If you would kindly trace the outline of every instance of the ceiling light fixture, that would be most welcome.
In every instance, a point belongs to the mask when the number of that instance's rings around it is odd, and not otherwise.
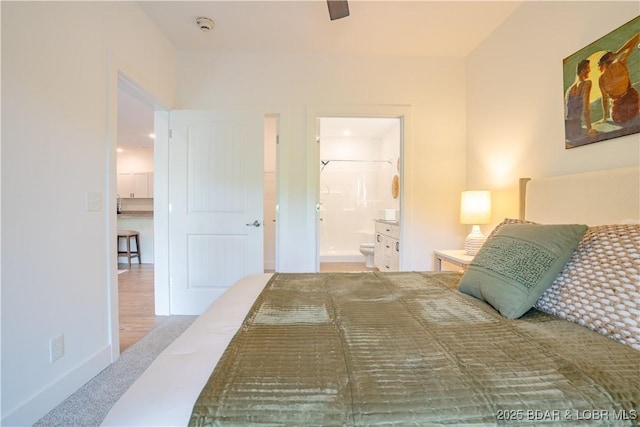
[[[211,30],[214,26],[214,22],[212,19],[205,17],[199,17],[196,19],[196,23],[200,29],[204,32],[207,32]]]

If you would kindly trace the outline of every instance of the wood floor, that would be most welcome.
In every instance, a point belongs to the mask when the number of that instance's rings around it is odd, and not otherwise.
[[[154,328],[161,317],[154,314],[154,264],[142,264],[132,263],[131,268],[126,264],[120,264],[118,268],[127,271],[118,275],[119,301],[120,353],[132,345]],[[363,263],[321,263],[320,272],[361,271],[374,271],[377,269],[367,269]]]
[[[154,328],[161,317],[154,314],[154,273],[153,264],[142,264],[132,263],[131,268],[126,264],[120,264],[118,268],[129,270],[118,275],[119,300],[120,348],[120,353],[136,342]]]

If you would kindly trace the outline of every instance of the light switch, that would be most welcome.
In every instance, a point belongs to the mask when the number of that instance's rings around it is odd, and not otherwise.
[[[94,191],[88,191],[86,194],[86,211],[102,211],[102,193]]]

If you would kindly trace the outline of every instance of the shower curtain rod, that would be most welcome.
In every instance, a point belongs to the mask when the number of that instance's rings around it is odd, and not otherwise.
[[[331,162],[366,162],[381,163],[385,163],[392,164],[392,160],[373,160],[351,159],[328,159],[326,160],[320,160],[320,161],[322,165],[321,171]]]
[[[320,172],[322,172],[327,165],[331,162],[346,162],[367,163],[387,163],[391,164],[394,162],[390,160],[367,160],[355,159],[351,160],[347,159],[329,159],[327,160],[320,160],[320,163],[322,163],[322,167],[320,168]]]
[[[326,160],[320,160],[321,163],[326,166],[329,162],[372,162],[383,163],[387,163],[391,164],[393,160],[372,160],[352,159],[330,159]]]

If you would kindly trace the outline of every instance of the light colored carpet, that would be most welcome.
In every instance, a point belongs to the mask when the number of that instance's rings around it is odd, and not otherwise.
[[[129,270],[124,269],[126,270],[118,270],[117,273],[120,274],[127,272]]]
[[[98,426],[111,408],[120,397],[135,381],[161,352],[172,342],[195,320],[198,316],[165,316],[157,326],[139,341],[124,351],[116,362],[109,366],[36,423],[35,426],[80,426],[84,427],[93,426]]]

